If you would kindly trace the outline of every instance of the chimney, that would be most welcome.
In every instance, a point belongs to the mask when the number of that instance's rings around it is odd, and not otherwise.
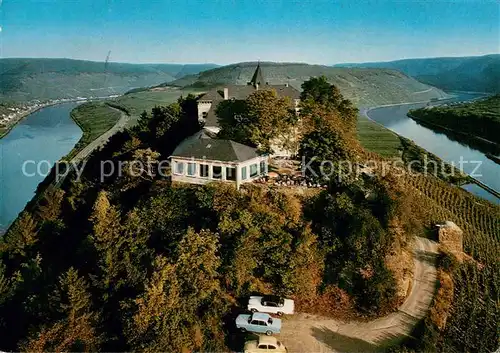
[[[289,87],[289,84],[287,83],[285,83],[285,87]]]
[[[224,88],[223,91],[224,100],[228,100],[229,99],[229,95],[228,88]]]
[[[258,90],[259,90],[259,83],[256,83],[255,85],[255,89]]]

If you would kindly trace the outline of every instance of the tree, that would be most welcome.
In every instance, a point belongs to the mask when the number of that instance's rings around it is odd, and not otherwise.
[[[322,128],[308,133],[302,139],[300,143],[299,154],[302,158],[303,169],[308,177],[316,181],[324,182],[336,178],[351,178],[349,168],[354,157],[354,153],[351,149],[348,143],[342,134],[331,130],[327,128]]]
[[[122,236],[123,240],[123,246],[119,249],[120,257],[120,269],[122,273],[123,281],[129,288],[138,288],[144,283],[146,275],[146,269],[143,264],[151,262],[152,251],[148,247],[148,242],[150,235],[150,230],[145,227],[138,215],[138,211],[135,209],[126,214],[126,219],[124,223]]]
[[[126,303],[122,305],[127,312],[124,317],[125,332],[128,342],[133,349],[147,352],[166,351],[181,351],[182,347],[189,346],[188,332],[184,322],[185,318],[184,313],[181,309],[182,305],[182,299],[180,295],[180,286],[176,272],[176,266],[172,264],[163,256],[157,256],[154,262],[154,272],[146,283],[144,293],[131,302]]]
[[[40,205],[38,206],[37,215],[42,221],[56,221],[59,217],[61,213],[61,208],[64,197],[65,192],[61,189],[50,186],[45,192],[43,198],[40,202]]]
[[[326,110],[331,113],[337,114],[349,132],[356,130],[356,124],[358,112],[357,108],[353,106],[352,102],[344,98],[340,91],[335,85],[328,83],[327,79],[324,75],[319,77],[312,77],[307,81],[302,84],[301,103],[301,114],[306,115],[310,114],[314,109],[315,107],[320,106],[322,111]]]
[[[260,236],[260,230],[255,227],[250,229],[242,235],[235,246],[234,255],[231,262],[230,269],[228,270],[235,292],[240,296],[249,294],[253,292],[259,292],[265,287],[262,282],[254,276],[259,264],[259,245],[258,240]]]
[[[217,104],[215,112],[218,118],[218,123],[221,129],[219,133],[219,138],[230,139],[248,145],[254,145],[250,138],[249,126],[250,122],[246,113],[247,106],[245,100],[224,100]]]
[[[121,246],[124,241],[122,234],[122,229],[120,213],[115,207],[111,205],[105,191],[101,191],[98,195],[93,207],[92,213],[90,218],[93,228],[93,232],[90,238],[98,254],[98,258],[99,268],[102,274],[99,283],[108,291],[118,287],[120,283],[114,283],[114,280],[119,278],[120,270],[120,266]],[[104,293],[105,299],[108,297],[108,293]]]
[[[124,162],[122,170],[123,174],[121,182],[121,190],[124,191],[135,187],[144,181],[151,182],[158,174],[158,159],[161,154],[148,148],[146,149],[137,149],[132,154],[132,159]]]
[[[322,281],[323,269],[322,257],[319,251],[316,236],[307,225],[297,236],[295,240],[294,249],[291,255],[290,262],[290,271],[287,271],[283,279],[284,287],[285,294],[293,294],[302,298],[314,298]]]
[[[272,140],[278,137],[289,134],[291,128],[296,122],[295,112],[291,108],[291,103],[287,97],[282,98],[277,95],[276,91],[272,90],[258,90],[250,95],[246,100],[247,109],[246,113],[247,117],[250,122],[249,131],[251,141],[260,146],[263,151],[270,152],[271,148]]]
[[[340,103],[343,98],[339,90],[335,86],[330,84],[327,80],[326,76],[321,76],[319,77],[312,77],[308,80],[303,82],[301,86],[302,90],[301,95],[301,101],[306,102],[311,100],[317,103],[325,105],[331,104],[336,105]]]
[[[33,332],[30,338],[20,345],[20,349],[24,351],[97,351],[104,338],[98,334],[97,329],[99,322],[99,314],[93,311],[91,298],[87,284],[74,268],[70,268],[66,273],[60,276],[58,288],[54,291],[50,298],[50,304],[57,316],[62,317],[51,324],[43,325]]]
[[[19,272],[16,277],[10,278],[9,279],[6,273],[6,267],[0,260],[0,308],[3,303],[7,301],[14,293],[16,288],[17,280],[20,276]],[[2,323],[0,319],[0,327]]]
[[[33,218],[30,213],[23,211],[18,219],[14,223],[5,236],[5,242],[3,246],[11,255],[9,256],[18,255],[25,256],[27,248],[31,247],[38,241],[37,234],[37,222]]]
[[[162,155],[169,156],[181,141],[199,131],[200,127],[197,114],[197,101],[194,95],[190,94],[186,97],[180,97],[176,103],[173,103],[165,107],[157,106],[153,108],[150,115],[144,112],[141,116],[138,125],[133,130],[133,134],[137,137],[150,148],[154,150],[159,151]]]
[[[221,263],[218,254],[218,234],[203,230],[197,233],[190,227],[178,246],[177,267],[177,275],[180,281],[182,290],[182,295],[189,304],[195,307],[199,306],[204,300],[215,292],[220,290],[220,286],[218,278],[218,269]]]
[[[223,102],[219,104],[216,113],[218,115],[221,128],[220,136],[224,138],[232,139],[242,143],[251,144],[259,147],[260,150],[267,153],[272,151],[272,145],[277,144],[279,148],[290,143],[290,135],[294,135],[293,127],[297,124],[297,117],[287,96],[283,98],[278,96],[275,90],[257,90],[249,96],[245,101]]]

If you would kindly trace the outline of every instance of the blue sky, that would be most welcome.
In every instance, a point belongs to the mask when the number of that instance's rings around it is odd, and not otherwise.
[[[408,1],[365,0],[293,1],[265,0],[207,0],[203,1],[185,0],[176,1],[142,0],[48,0],[40,1],[18,0],[0,0],[0,57],[63,57],[103,61],[111,49],[111,61],[144,63],[151,62],[203,63],[208,62],[223,64],[244,61],[293,61],[324,64],[347,62],[379,61],[418,57],[479,55],[500,52],[500,2],[495,0],[460,0],[450,1],[430,0]]]

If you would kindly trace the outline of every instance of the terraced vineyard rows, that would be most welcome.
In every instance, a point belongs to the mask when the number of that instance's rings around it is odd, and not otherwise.
[[[427,218],[433,223],[450,219],[464,230],[464,251],[475,258],[479,263],[465,262],[453,270],[452,274],[454,285],[452,304],[444,331],[439,332],[432,328],[425,331],[420,342],[423,347],[444,352],[462,352],[466,351],[483,352],[492,352],[498,348],[498,329],[497,324],[500,320],[500,309],[498,305],[500,298],[500,265],[498,258],[500,251],[500,207],[472,195],[456,187],[451,186],[437,179],[425,177],[421,175],[407,175],[407,183],[413,187],[411,191],[415,200],[427,213]]]
[[[500,254],[500,207],[472,195],[456,187],[451,186],[441,181],[434,178],[429,178],[422,175],[408,176],[409,184],[416,188],[426,200],[423,200],[432,212],[433,221],[452,220],[464,230],[464,250],[480,262],[487,259],[491,254]]]

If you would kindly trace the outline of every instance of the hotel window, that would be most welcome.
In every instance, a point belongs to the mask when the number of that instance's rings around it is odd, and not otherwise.
[[[236,168],[232,167],[226,167],[226,180],[235,181],[236,179]]]
[[[258,175],[258,165],[256,164],[254,164],[250,166],[250,177],[252,178]]]
[[[208,178],[209,176],[209,165],[204,164],[200,164],[199,167],[200,167],[199,169],[200,177]]]
[[[242,167],[241,171],[242,179],[243,180],[247,179],[247,167],[245,166],[246,167]]]
[[[196,174],[196,164],[194,163],[188,163],[187,170],[187,175],[190,176],[195,176]]]
[[[213,166],[212,173],[212,178],[215,179],[222,179],[222,167],[220,166]]]
[[[267,169],[266,160],[265,162],[264,160],[260,162],[260,173],[261,175],[265,175],[267,173]]]
[[[175,174],[184,174],[184,163],[182,162],[176,162],[175,165]]]

